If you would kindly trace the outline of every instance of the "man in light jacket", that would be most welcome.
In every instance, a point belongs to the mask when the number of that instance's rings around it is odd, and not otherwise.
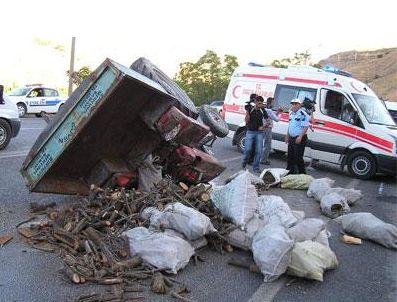
[[[274,113],[272,109],[273,105],[274,98],[270,97],[268,97],[266,103],[266,111],[268,115],[267,119],[264,123],[263,140],[264,144],[263,155],[261,160],[261,164],[268,165],[270,165],[269,156],[271,148],[272,138],[272,133],[273,121],[278,122],[279,120],[279,115],[284,111],[280,108]]]

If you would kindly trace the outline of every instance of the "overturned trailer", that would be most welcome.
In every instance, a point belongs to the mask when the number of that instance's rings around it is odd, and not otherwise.
[[[148,154],[158,154],[162,163],[173,176],[192,183],[210,180],[218,176],[225,168],[213,157],[199,149],[211,129],[195,120],[195,107],[186,114],[186,107],[174,96],[168,93],[164,86],[133,70],[108,59],[106,59],[73,93],[60,111],[49,123],[37,139],[22,165],[21,172],[30,191],[69,194],[88,194],[90,185],[106,186],[112,183],[112,177],[125,173],[131,178]]]

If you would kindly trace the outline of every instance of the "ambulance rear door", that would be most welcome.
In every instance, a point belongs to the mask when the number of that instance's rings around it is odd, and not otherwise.
[[[251,74],[237,74],[232,79],[229,85],[224,105],[225,121],[234,132],[240,124],[244,123],[245,113],[244,107],[249,99],[252,93],[263,96],[265,102],[268,97],[272,97],[274,92],[276,82],[263,79],[263,75]]]

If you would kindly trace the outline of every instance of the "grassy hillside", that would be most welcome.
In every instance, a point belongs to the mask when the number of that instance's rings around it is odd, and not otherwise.
[[[375,92],[378,96],[386,100],[397,102],[397,48],[390,48],[371,51],[348,51],[335,54],[326,59],[319,62],[322,66],[327,65],[331,65],[352,73],[354,77],[368,84]]]

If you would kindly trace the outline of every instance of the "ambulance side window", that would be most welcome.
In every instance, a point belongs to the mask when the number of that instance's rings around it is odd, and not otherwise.
[[[277,85],[276,90],[274,96],[275,100],[274,101],[274,108],[282,108],[285,112],[289,110],[290,106],[290,101],[295,98],[298,98],[303,101],[306,97],[307,98],[313,101],[316,99],[316,94],[317,90],[312,88],[293,86],[281,85]]]
[[[342,94],[338,92],[325,89],[321,89],[321,96],[320,109],[322,113],[329,116],[343,121],[351,124],[355,124],[355,117],[356,111],[347,98]]]

